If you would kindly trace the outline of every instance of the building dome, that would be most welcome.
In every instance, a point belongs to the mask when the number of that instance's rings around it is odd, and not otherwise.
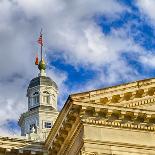
[[[32,88],[33,87],[42,85],[47,86],[52,86],[56,88],[57,90],[58,88],[58,87],[56,83],[49,77],[43,76],[39,76],[31,80],[29,85],[28,88]]]

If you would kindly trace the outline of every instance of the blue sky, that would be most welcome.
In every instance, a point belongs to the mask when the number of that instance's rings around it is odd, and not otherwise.
[[[30,80],[38,75],[38,70],[34,63],[35,56],[39,49],[36,41],[39,36],[40,29],[43,28],[44,48],[45,58],[47,62],[47,75],[51,77],[59,86],[59,99],[58,101],[59,109],[61,109],[69,94],[79,92],[106,87],[136,80],[155,77],[155,43],[154,39],[155,35],[155,0],[71,0],[67,1],[63,0],[0,0],[0,56],[0,106],[4,108],[0,108],[0,135],[20,134],[17,124],[20,114],[27,110],[27,105],[26,90]]]

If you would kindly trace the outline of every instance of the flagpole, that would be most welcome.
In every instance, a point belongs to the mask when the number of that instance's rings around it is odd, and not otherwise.
[[[40,44],[41,60],[38,65],[38,67],[40,71],[39,76],[46,76],[45,69],[46,69],[46,65],[43,59],[43,43],[42,34],[42,30],[41,28],[40,36],[37,42],[39,43],[37,44]]]
[[[42,43],[41,46],[41,62],[43,60],[42,53]],[[41,35],[42,35],[42,34],[41,33]]]
[[[41,29],[41,33],[40,31],[41,39],[41,62],[43,59],[42,48],[43,44],[42,39],[42,27]]]

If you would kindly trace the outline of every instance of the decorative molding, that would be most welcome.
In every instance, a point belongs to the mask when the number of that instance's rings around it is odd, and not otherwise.
[[[70,110],[72,103],[70,102],[70,98],[68,98],[68,101],[67,99],[66,103],[63,108],[59,114],[58,118],[56,119],[56,123],[55,121],[53,128],[52,126],[52,129],[49,134],[45,142],[45,146],[49,149],[51,149],[51,146],[54,140],[59,134],[60,130],[62,130],[63,124],[63,123],[66,119],[66,117]]]
[[[24,139],[13,138],[7,137],[0,137],[0,155],[1,153],[3,154],[7,153],[14,154],[28,155],[29,153],[29,155],[34,154],[39,155],[43,155],[47,154],[47,152],[45,148],[44,147],[44,143],[42,142],[37,142]]]
[[[123,128],[127,128],[141,130],[151,131],[155,131],[155,114],[153,111],[136,109],[125,108],[117,107],[111,107],[105,106],[107,107],[98,108],[100,107],[82,107],[81,111],[80,112],[80,116],[83,123],[98,125],[103,126],[107,126]]]
[[[155,79],[146,79],[148,80],[143,80],[127,84],[122,84],[122,85],[105,88],[88,92],[87,92],[76,94],[71,95],[73,101],[79,101],[85,103],[97,104],[104,105],[116,105],[126,107],[138,107],[138,106],[147,104],[151,103],[155,101],[154,96],[155,98]]]
[[[62,117],[64,118],[61,120],[57,120],[55,124],[56,125],[55,128],[53,128],[48,138],[49,138],[46,144],[45,142],[45,145],[49,148],[50,152],[52,155],[59,154],[61,147],[63,147],[63,149],[65,152],[68,146],[68,144],[69,143],[71,143],[72,139],[71,137],[71,140],[68,136],[74,137],[76,133],[76,130],[78,130],[79,126],[80,125],[76,125],[75,130],[75,131],[72,131],[72,129],[73,125],[79,123],[79,120],[77,121],[80,111],[80,106],[77,106],[72,104],[69,109],[66,113],[61,113]],[[56,132],[57,130],[57,134],[53,137],[50,136]],[[58,124],[56,123],[60,123],[59,126],[60,124],[59,128],[56,128]],[[65,142],[68,141],[68,140],[71,142]],[[67,143],[67,145],[65,145],[66,143]],[[65,117],[63,117],[64,116],[65,114]],[[70,134],[71,132],[71,136]],[[59,122],[60,121],[62,122]]]
[[[69,134],[65,141],[64,140],[64,145],[63,145],[61,150],[60,151],[59,155],[64,154],[68,154],[73,146],[74,142],[75,142],[74,140],[79,136],[80,132],[82,132],[83,125],[82,127],[82,125],[79,121],[79,119],[77,119],[75,123],[73,128],[71,129],[73,130],[70,130]],[[78,147],[80,146],[80,148],[83,143],[83,141],[81,137],[80,138],[81,141],[78,141],[78,143],[80,143]],[[78,152],[79,150],[79,148],[75,148],[77,149]],[[82,141],[82,144],[81,142]]]
[[[68,99],[65,105],[59,115],[44,145],[49,149],[50,154],[55,155],[59,155],[59,153],[64,154],[72,147],[73,141],[77,132],[75,125],[77,123],[77,119],[79,123],[101,126],[104,126],[117,128],[137,130],[143,130],[147,132],[155,132],[155,110],[146,110],[138,108],[142,105],[151,104],[155,102],[155,79],[147,79],[149,80],[144,80],[122,85],[98,90],[76,94],[71,95]],[[66,146],[70,143],[70,147]],[[89,152],[92,153],[97,153],[95,152]]]
[[[63,154],[62,149],[64,152],[68,150],[68,144],[71,144],[73,140],[71,139],[75,138],[73,134],[76,134],[77,130],[75,127],[73,128],[77,121],[78,118],[80,120],[77,122],[80,122],[93,125],[104,126],[119,128],[123,128],[137,130],[142,130],[146,131],[153,132],[155,131],[155,112],[150,110],[146,110],[135,108],[130,108],[117,106],[109,105],[101,105],[90,103],[76,102],[71,100],[70,103],[68,100],[68,109],[66,109],[66,107],[62,110],[61,114],[58,118],[49,136],[49,140],[47,144],[46,145],[52,155],[56,155],[60,153]],[[73,135],[71,137],[71,131]]]

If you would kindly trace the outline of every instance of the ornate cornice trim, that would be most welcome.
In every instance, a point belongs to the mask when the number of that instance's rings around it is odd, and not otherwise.
[[[133,108],[128,108],[112,106],[94,106],[94,107],[90,105],[89,106],[85,105],[86,106],[82,106],[82,108],[80,112],[80,116],[83,123],[92,124],[102,126],[106,126],[122,128],[134,129],[138,130],[155,131],[155,112],[150,110],[146,110]],[[76,104],[82,105],[81,104],[83,103],[76,102]]]
[[[74,141],[81,131],[83,127],[83,126],[80,121],[79,118],[78,118],[75,123],[73,128],[71,129],[67,138],[65,139],[64,144],[61,148],[63,148],[59,151],[59,155],[63,154],[67,154],[69,152],[73,145],[75,141]],[[78,147],[77,149],[79,149]],[[81,140],[82,142],[82,139]]]
[[[47,151],[44,146],[44,143],[42,142],[38,142],[32,141],[25,139],[14,138],[6,137],[0,137],[0,153],[4,153],[17,154],[25,155],[23,154],[30,154],[30,155],[35,153],[36,155],[39,154],[47,153]]]
[[[155,110],[146,110],[135,107],[138,106],[155,102],[154,96],[155,92],[155,79],[148,79],[150,80],[145,80],[119,86],[94,91],[71,95],[67,100],[56,121],[48,137],[45,142],[45,146],[48,148],[49,152],[52,152],[52,155],[56,154],[60,151],[62,146],[65,145],[65,141],[70,139],[70,131],[74,129],[76,132],[76,128],[73,127],[78,117],[80,122],[84,124],[88,124],[100,126],[104,126],[118,128],[126,129],[139,130],[154,132],[155,130]]]
[[[62,147],[64,151],[66,147],[67,150],[67,145],[65,144],[69,144],[65,141],[72,141],[72,138],[75,136],[76,132],[80,126],[80,120],[79,116],[80,110],[80,106],[75,106],[77,105],[72,104],[72,101],[70,104],[70,108],[68,112],[64,114],[66,114],[64,118],[61,122],[61,124],[56,124],[60,121],[55,122],[57,123],[53,125],[55,127],[59,125],[57,132],[54,134],[54,133],[56,129],[57,128],[53,128],[51,131],[51,135],[48,138],[51,136],[54,136],[50,138],[48,143],[45,143],[49,151],[52,155],[59,154],[59,153]],[[62,115],[60,115],[57,120],[61,119],[60,116]],[[54,135],[52,135],[53,133]]]
[[[118,105],[126,107],[137,107],[141,105],[148,104],[152,102],[154,102],[155,88],[155,79],[146,79],[148,80],[137,81],[132,83],[115,86],[98,90],[91,91],[82,93],[76,94],[71,95],[73,101],[81,101],[87,103],[91,103],[105,105]]]
[[[100,120],[96,121],[98,120],[88,119],[82,119],[83,123],[95,125],[104,126],[115,127],[119,128],[123,128],[137,130],[141,130],[150,131],[154,132],[155,130],[155,126],[148,126],[145,124],[138,124],[128,123],[122,124],[121,122],[117,121],[115,121],[109,122],[105,120],[106,121],[102,120]]]
[[[61,148],[61,147],[65,142],[65,141],[73,127],[75,123],[78,118],[81,106],[78,106],[72,103],[72,99],[70,98],[69,97],[66,103],[60,113],[58,117],[45,142],[45,146],[48,148],[49,152],[52,152],[52,155],[57,154]]]

